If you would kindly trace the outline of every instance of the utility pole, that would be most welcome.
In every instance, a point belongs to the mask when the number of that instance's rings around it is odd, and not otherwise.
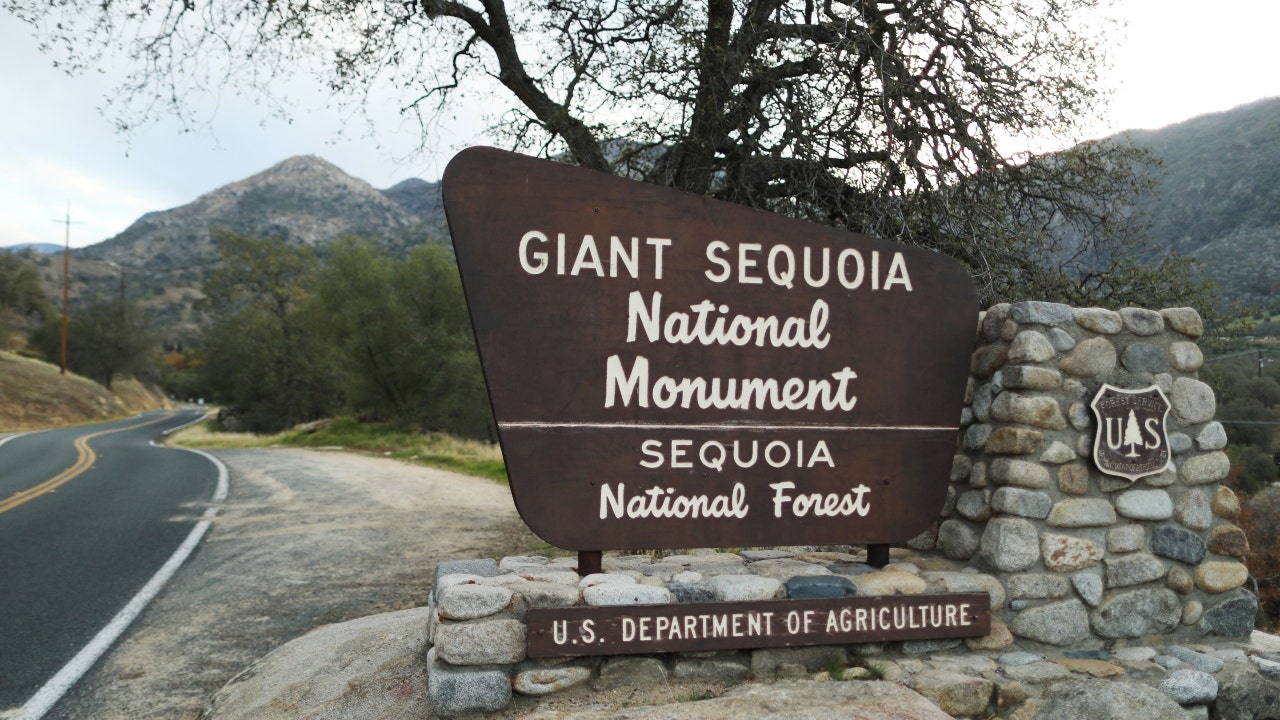
[[[118,270],[120,274],[119,297],[119,307],[120,327],[119,331],[122,335],[125,331],[126,315],[126,276],[124,267],[112,261],[104,261],[110,266]]]
[[[67,337],[69,321],[69,234],[70,224],[84,224],[79,221],[73,222],[70,218],[70,206],[68,201],[65,219],[56,219],[52,221],[64,224],[65,228],[64,243],[64,266],[63,289],[60,366],[62,375],[66,375],[67,361]]]

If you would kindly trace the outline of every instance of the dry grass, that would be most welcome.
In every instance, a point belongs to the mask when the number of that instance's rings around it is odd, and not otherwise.
[[[125,417],[140,411],[170,406],[163,395],[131,379],[123,379],[115,383],[114,393],[86,378],[70,373],[62,375],[58,367],[41,361],[0,350],[0,432],[16,431],[73,425]]]
[[[280,444],[283,433],[274,435],[258,435],[250,433],[219,432],[215,430],[212,421],[204,421],[190,426],[170,436],[167,440],[167,444],[200,449],[267,447]]]
[[[505,482],[506,474],[500,448],[495,445],[433,432],[423,433],[386,423],[362,423],[350,418],[341,418],[331,421],[312,423],[280,433],[269,435],[216,432],[212,422],[198,423],[169,438],[169,443],[194,448],[231,448],[285,446],[319,448],[337,448],[387,457]]]

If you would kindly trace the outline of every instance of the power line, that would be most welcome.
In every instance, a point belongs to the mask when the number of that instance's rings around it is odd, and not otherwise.
[[[1263,351],[1256,349],[1251,349],[1249,350],[1239,351],[1216,356],[1205,359],[1208,362],[1216,361],[1246,355],[1254,354]]]
[[[1258,377],[1262,377],[1264,364],[1268,362],[1274,362],[1274,359],[1270,357],[1270,349],[1254,348],[1256,349],[1235,352],[1208,358],[1205,362],[1210,362],[1237,357],[1256,354],[1257,358]],[[1266,351],[1267,357],[1263,356]]]

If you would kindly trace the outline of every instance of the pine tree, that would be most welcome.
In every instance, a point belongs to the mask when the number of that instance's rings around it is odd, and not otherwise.
[[[1129,413],[1125,430],[1123,444],[1130,445],[1130,452],[1124,457],[1134,458],[1139,457],[1135,447],[1143,444],[1140,433],[1139,425],[1134,411],[1131,409]]]

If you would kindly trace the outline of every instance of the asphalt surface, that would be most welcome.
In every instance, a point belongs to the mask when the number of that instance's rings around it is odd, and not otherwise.
[[[149,445],[166,430],[191,422],[204,414],[202,409],[151,412],[125,421],[39,432],[9,438],[0,447],[0,711],[22,705],[122,609],[186,538],[215,491],[218,470],[209,460],[194,453]]]
[[[257,448],[212,451],[229,468],[230,490],[199,547],[108,653],[44,716],[44,720],[197,720],[210,697],[230,679],[272,650],[320,625],[427,604],[436,561],[443,558],[478,558],[522,554],[536,541],[519,519],[506,485],[383,458],[332,451]]]

